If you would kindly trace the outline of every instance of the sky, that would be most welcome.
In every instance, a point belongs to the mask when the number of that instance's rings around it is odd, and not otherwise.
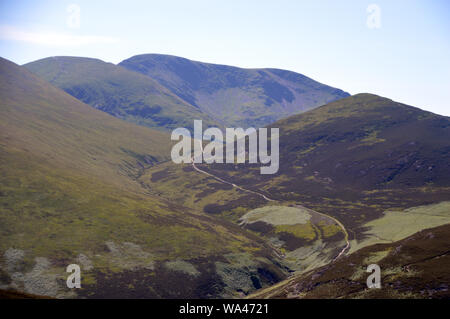
[[[376,94],[439,114],[450,116],[450,0],[375,0],[369,1],[301,0],[245,0],[133,1],[103,1],[99,0],[43,1],[0,0],[0,55],[18,64],[22,64],[50,56],[68,55],[98,58],[108,62],[117,63],[134,55],[146,53],[158,53],[175,55],[199,61],[251,68],[271,67],[291,70],[305,75],[325,84],[340,88],[352,94],[367,92]]]

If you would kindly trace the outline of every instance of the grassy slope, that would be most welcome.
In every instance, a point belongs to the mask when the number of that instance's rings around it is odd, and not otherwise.
[[[347,97],[348,93],[319,83],[300,74],[288,71],[275,69],[244,69],[235,67],[198,62],[173,56],[153,54],[135,56],[123,61],[119,65],[131,70],[147,75],[168,88],[174,93],[219,121],[226,126],[234,127],[263,126],[283,117],[302,112],[340,98]]]
[[[270,126],[280,128],[280,170],[276,175],[259,175],[259,165],[203,165],[202,169],[208,169],[222,177],[245,187],[262,190],[273,198],[285,201],[297,201],[310,208],[335,216],[349,228],[351,237],[362,239],[364,230],[361,226],[368,221],[382,216],[383,211],[394,208],[403,209],[414,206],[433,203],[449,199],[450,193],[450,119],[370,94],[361,94],[334,102],[302,114],[293,116],[275,123]],[[216,205],[215,211],[229,210],[226,206]]]
[[[207,208],[211,205],[230,205],[232,211],[229,216],[221,216],[229,218],[233,222],[238,223],[238,219],[242,215],[249,209],[265,205],[267,202],[256,195],[247,193],[220,182],[208,176],[201,174],[194,170],[190,164],[184,164],[178,165],[171,162],[147,168],[138,181],[146,188],[148,192],[184,206],[200,211],[211,213]]]
[[[393,243],[372,245],[364,248],[330,265],[319,268],[301,276],[293,277],[270,288],[261,290],[250,297],[257,298],[445,298],[449,298],[450,274],[448,270],[450,266],[450,224],[423,230],[407,238]],[[377,263],[381,269],[381,289],[367,289],[366,282],[368,275],[366,271],[368,264]]]
[[[166,130],[171,130],[178,127],[193,127],[193,119],[203,119],[206,125],[218,125],[210,117],[178,97],[156,81],[135,72],[130,71],[119,66],[96,59],[73,57],[50,57],[26,64],[25,67],[37,75],[82,101],[96,108],[122,119],[145,126]]]
[[[284,277],[283,273],[274,263],[272,252],[256,237],[231,224],[211,217],[199,215],[194,211],[149,194],[136,180],[145,169],[168,158],[170,145],[167,134],[124,122],[84,104],[11,62],[1,59],[0,64],[1,127],[0,155],[0,288],[14,287],[32,294],[66,297],[75,295],[65,287],[65,266],[71,263],[83,264],[82,288],[76,294],[88,297],[216,297],[235,294],[242,272],[255,277],[254,281],[264,286]],[[237,262],[234,254],[239,254],[243,258],[252,259],[252,263]],[[176,261],[176,272],[169,266],[164,266],[169,261]],[[248,284],[245,291],[252,291],[256,286]],[[265,273],[259,274],[257,268],[266,269]],[[216,263],[221,267],[222,271],[216,271]]]
[[[401,211],[395,210],[385,211],[383,217],[369,222],[363,225],[364,230],[364,240],[351,242],[351,248],[350,252],[354,251],[375,243],[387,243],[397,241],[407,237],[423,229],[434,227],[450,223],[450,202],[446,201],[435,204],[413,207]]]

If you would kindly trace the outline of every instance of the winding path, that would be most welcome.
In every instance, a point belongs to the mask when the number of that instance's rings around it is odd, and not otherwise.
[[[261,197],[265,200],[271,202],[276,202],[276,200],[270,198],[262,193],[244,188],[231,182],[229,182],[213,174],[207,172],[197,167],[194,162],[194,158],[191,158],[191,163],[193,168],[200,173],[204,174],[217,180],[221,182],[229,185],[242,191],[251,193],[257,195]],[[344,225],[336,218],[329,215],[312,210],[300,205],[296,205],[296,207],[304,209],[311,212],[315,213],[332,220],[341,228],[345,236],[346,245],[340,252],[332,261],[333,262],[342,256],[350,247],[349,236],[347,231]]]

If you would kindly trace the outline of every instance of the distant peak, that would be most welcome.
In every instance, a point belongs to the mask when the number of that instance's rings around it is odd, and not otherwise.
[[[91,62],[96,62],[107,63],[97,58],[84,57],[68,56],[51,56],[53,57],[49,57],[37,60],[24,64],[24,66],[34,63],[39,63],[52,62],[56,61],[66,63],[70,63]]]

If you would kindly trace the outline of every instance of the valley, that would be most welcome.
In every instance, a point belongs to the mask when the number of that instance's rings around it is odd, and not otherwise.
[[[134,56],[116,65],[93,59],[69,57],[48,58],[20,66],[4,59],[0,60],[1,131],[0,148],[0,290],[11,290],[18,294],[64,298],[368,298],[379,296],[393,298],[448,297],[447,273],[438,267],[439,262],[447,263],[450,186],[450,119],[372,94],[350,95],[292,72],[272,69],[245,69],[209,64],[163,55]],[[279,128],[280,169],[273,175],[260,174],[260,163],[225,163],[173,163],[170,154],[173,143],[168,132],[180,126],[193,131],[195,119],[203,120],[206,127],[234,125]],[[363,268],[370,262],[381,263],[388,289],[378,294],[365,289]],[[72,263],[80,264],[82,271],[82,289],[74,291],[65,286],[65,266]],[[228,110],[222,103],[234,101]]]
[[[340,221],[333,217],[322,213],[311,210],[299,205],[295,205],[296,208],[300,209],[300,211],[305,211],[308,216],[314,216],[317,220],[317,215],[321,221],[322,217],[329,220],[324,223],[329,224],[330,221],[339,227],[344,235],[345,243],[345,247],[341,250],[337,256],[332,259],[332,262],[342,256],[350,247],[349,236],[347,231],[344,226]],[[226,181],[214,175],[200,169],[195,166],[195,162],[192,160],[192,165],[195,170],[206,175],[211,177],[221,182],[232,186],[242,191],[253,194],[258,195],[262,198],[268,202],[276,202],[276,200],[272,199],[265,195],[256,191],[249,190],[241,187],[237,185]],[[245,217],[255,211],[253,210],[248,213],[240,218],[240,226],[247,226],[249,222]],[[269,206],[267,210],[272,213],[283,207]],[[297,262],[300,257],[294,257],[293,259],[294,263]],[[294,217],[286,217],[284,213],[282,216],[287,220]],[[307,264],[307,268],[312,265]],[[322,251],[325,247],[321,247]]]

